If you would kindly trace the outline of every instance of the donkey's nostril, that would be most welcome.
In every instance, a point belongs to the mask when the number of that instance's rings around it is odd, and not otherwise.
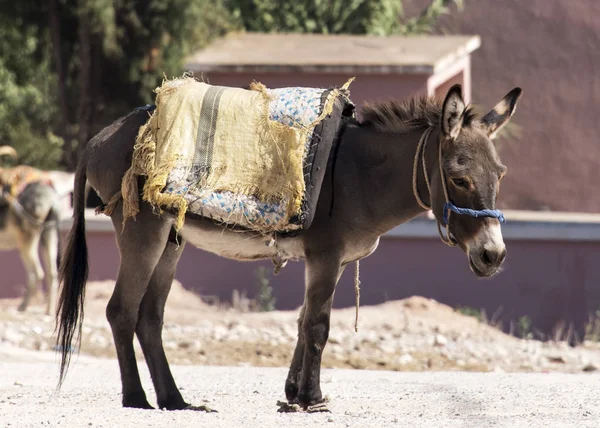
[[[488,250],[484,250],[481,256],[481,259],[483,263],[487,266],[491,266],[493,263],[493,256]]]
[[[502,264],[506,256],[506,250],[505,248],[500,251],[496,251],[484,250],[481,255],[481,261],[487,266],[499,265]]]

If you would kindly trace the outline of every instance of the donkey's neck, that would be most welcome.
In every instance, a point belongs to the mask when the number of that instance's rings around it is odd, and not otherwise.
[[[413,174],[413,163],[419,142],[425,129],[416,129],[403,132],[383,132],[367,127],[349,125],[343,134],[334,177],[335,189],[344,201],[341,208],[348,210],[358,227],[365,227],[380,235],[399,225],[408,221],[425,211],[418,203],[414,195],[412,182]],[[435,129],[430,135],[425,151],[425,158],[430,180],[437,177],[438,160],[437,155],[439,130]],[[431,197],[425,183],[420,155],[418,161],[418,187],[419,195],[426,204],[430,204]]]

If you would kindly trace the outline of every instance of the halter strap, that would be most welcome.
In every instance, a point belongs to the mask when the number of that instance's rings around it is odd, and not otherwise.
[[[491,210],[487,209],[479,210],[474,210],[467,208],[461,208],[456,206],[451,202],[449,201],[444,204],[444,213],[443,220],[444,224],[448,223],[448,213],[451,211],[463,215],[467,215],[478,218],[481,217],[489,217],[498,219],[501,223],[505,223],[506,221],[503,214],[500,210]]]

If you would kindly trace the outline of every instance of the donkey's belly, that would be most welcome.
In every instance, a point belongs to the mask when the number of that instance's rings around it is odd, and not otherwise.
[[[302,258],[304,254],[301,241],[297,238],[282,239],[275,243],[271,242],[270,238],[262,236],[257,233],[242,231],[234,231],[214,225],[207,226],[204,222],[197,222],[186,220],[186,224],[181,233],[182,237],[189,243],[201,249],[226,258],[246,261],[270,258],[278,256],[283,259]]]

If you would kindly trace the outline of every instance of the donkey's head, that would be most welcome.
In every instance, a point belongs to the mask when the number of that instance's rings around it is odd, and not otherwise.
[[[514,112],[522,92],[520,88],[513,89],[486,115],[478,117],[463,101],[461,85],[455,85],[449,91],[444,101],[440,118],[440,159],[441,167],[432,172],[432,210],[438,221],[444,223],[444,214],[450,201],[454,206],[471,210],[495,210],[501,180],[506,172],[506,168],[501,162],[492,141],[502,127],[507,123]],[[466,215],[451,213],[448,220],[449,238],[456,242],[467,254],[471,270],[480,277],[489,277],[496,273],[505,259],[506,251],[498,218],[477,217]]]

